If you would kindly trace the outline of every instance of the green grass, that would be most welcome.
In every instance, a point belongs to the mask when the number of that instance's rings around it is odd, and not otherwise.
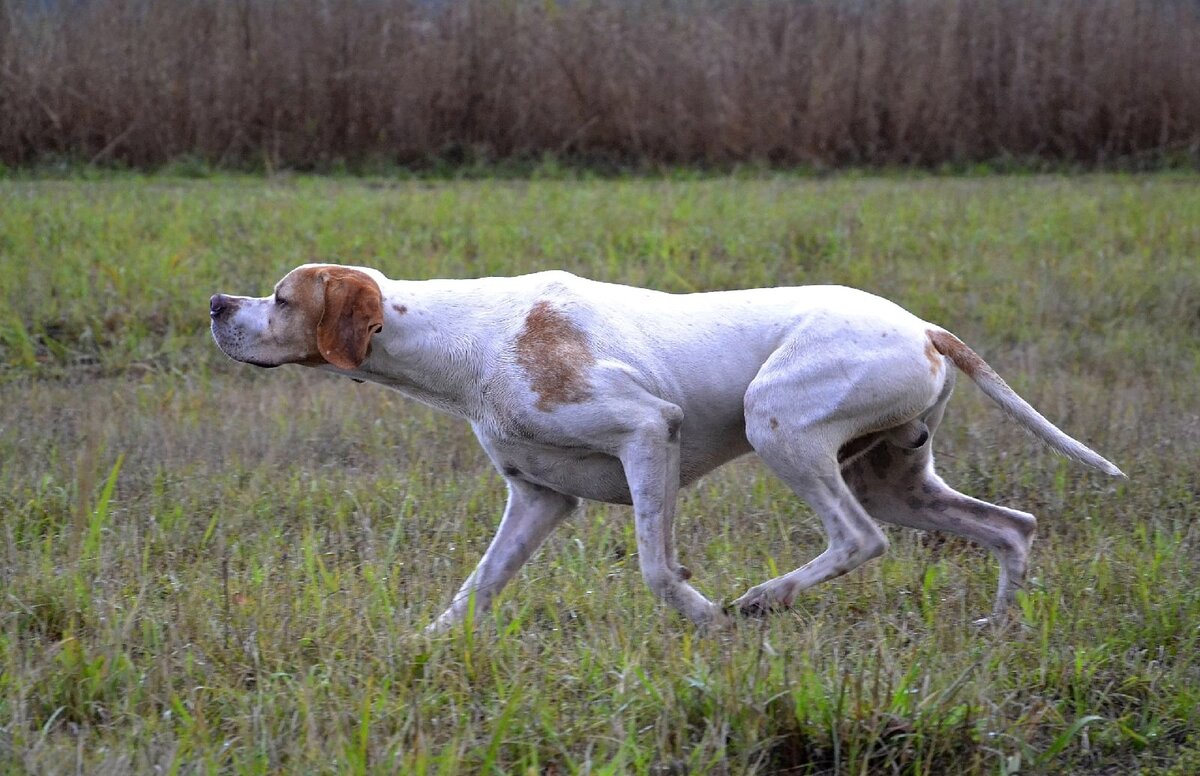
[[[0,181],[0,771],[62,772],[639,773],[831,773],[1196,772],[1200,761],[1200,534],[1196,487],[1200,445],[1200,187],[1191,175],[1144,177],[869,178],[395,183],[385,180],[112,177],[96,181]],[[290,266],[311,259],[375,265],[397,278],[502,274],[554,267],[676,291],[835,281],[880,292],[960,334],[1045,414],[1122,466],[1131,480],[1119,483],[1048,455],[963,381],[936,443],[943,476],[966,492],[1040,515],[1030,583],[1004,633],[978,632],[969,623],[987,611],[997,569],[986,552],[958,540],[893,529],[886,557],[802,596],[796,611],[707,637],[655,602],[641,580],[628,510],[591,505],[556,533],[478,625],[432,641],[419,636],[480,556],[503,506],[504,491],[465,426],[383,390],[293,368],[265,372],[227,362],[207,337],[207,296],[216,291],[261,294]],[[703,479],[682,500],[677,541],[701,591],[724,601],[823,547],[818,521],[757,463],[747,458]]]

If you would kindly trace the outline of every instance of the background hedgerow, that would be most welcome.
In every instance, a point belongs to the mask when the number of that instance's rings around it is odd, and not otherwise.
[[[108,176],[99,182],[0,180],[0,772],[49,773],[989,774],[1044,773],[1192,776],[1200,767],[1200,426],[1195,393],[1200,380],[1200,188],[1193,174],[1142,176],[646,180],[406,182],[277,176],[271,179]],[[997,565],[982,549],[952,538],[896,529],[885,557],[801,596],[796,610],[708,638],[652,597],[641,579],[629,509],[591,504],[561,527],[476,626],[430,641],[419,636],[484,550],[503,506],[504,488],[465,426],[383,389],[294,367],[265,371],[228,361],[208,337],[207,296],[216,291],[262,295],[288,267],[309,259],[371,264],[398,278],[503,274],[555,267],[679,292],[778,283],[845,282],[884,294],[961,335],[1041,411],[1129,472],[1121,482],[1053,457],[963,379],[935,443],[941,474],[965,492],[1036,513],[1041,520],[1028,583],[1005,631],[978,631],[970,623],[989,608]],[[723,602],[824,548],[819,520],[758,463],[748,458],[717,471],[683,494],[677,543],[701,590]]]
[[[1028,164],[1144,166],[1195,162],[1200,148],[1200,5],[1184,0],[870,0],[646,2],[624,0],[415,2],[411,0],[177,0],[86,0],[82,2],[8,2],[0,6],[0,161],[12,167],[55,159],[142,167],[174,162],[273,169],[449,164],[554,158],[617,166],[769,164],[782,166]]]

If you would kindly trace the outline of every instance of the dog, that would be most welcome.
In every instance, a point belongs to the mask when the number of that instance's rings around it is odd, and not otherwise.
[[[469,421],[484,451],[508,484],[508,500],[498,530],[477,566],[429,630],[440,633],[465,620],[471,604],[481,614],[548,535],[583,499],[633,506],[640,571],[653,594],[699,625],[727,622],[728,613],[758,615],[791,606],[801,591],[858,567],[888,549],[877,521],[960,535],[993,551],[1001,567],[993,614],[1001,618],[1025,575],[1036,519],[1027,513],[971,498],[952,489],[935,473],[931,446],[955,381],[956,367],[1007,413],[1053,450],[1111,475],[1124,476],[1116,466],[1054,426],[1012,390],[983,359],[953,334],[874,294],[841,286],[780,287],[677,295],[585,279],[563,271],[465,280],[391,280],[373,268],[308,263],[288,273],[265,298],[216,294],[210,298],[211,331],[219,348],[232,359],[262,367],[296,364],[379,384]],[[808,564],[752,588],[726,608],[709,600],[687,582],[693,573],[677,559],[672,530],[678,491],[719,466],[752,451],[821,518],[829,546]]]

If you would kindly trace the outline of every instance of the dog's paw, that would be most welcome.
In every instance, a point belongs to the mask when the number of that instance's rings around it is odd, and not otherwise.
[[[722,607],[714,605],[712,614],[706,621],[700,624],[700,630],[703,635],[708,636],[712,636],[724,633],[735,631],[737,623],[735,618],[731,616],[727,607]]]
[[[764,619],[774,611],[774,607],[770,607],[758,602],[742,605],[735,603],[730,604],[725,607],[725,611],[731,616],[746,619]]]
[[[999,635],[1008,635],[1032,630],[1032,628],[1019,617],[1013,616],[1009,610],[996,610],[989,615],[974,620],[970,623],[978,633],[989,633]]]
[[[787,605],[777,601],[770,602],[764,601],[757,601],[750,603],[736,606],[735,611],[741,618],[748,619],[765,619],[775,614],[786,611],[790,608]]]
[[[744,618],[762,618],[779,611],[789,608],[788,604],[771,595],[769,591],[761,586],[752,589],[726,607],[726,611]]]
[[[433,638],[446,636],[450,634],[457,628],[461,628],[463,623],[461,619],[448,612],[443,614],[419,632],[422,637],[427,638]]]

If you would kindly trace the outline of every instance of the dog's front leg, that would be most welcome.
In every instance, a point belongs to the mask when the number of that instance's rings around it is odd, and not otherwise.
[[[682,410],[674,404],[663,404],[661,410],[635,428],[624,446],[620,456],[632,496],[640,566],[644,579],[656,596],[670,604],[697,624],[708,624],[721,617],[720,609],[685,582],[672,553],[671,537],[680,479],[680,427],[682,423]]]
[[[430,633],[444,632],[466,619],[473,593],[476,617],[488,612],[495,596],[516,573],[549,534],[579,503],[578,499],[521,480],[508,479],[509,498],[498,530],[480,562],[458,591],[452,604],[426,630]]]

